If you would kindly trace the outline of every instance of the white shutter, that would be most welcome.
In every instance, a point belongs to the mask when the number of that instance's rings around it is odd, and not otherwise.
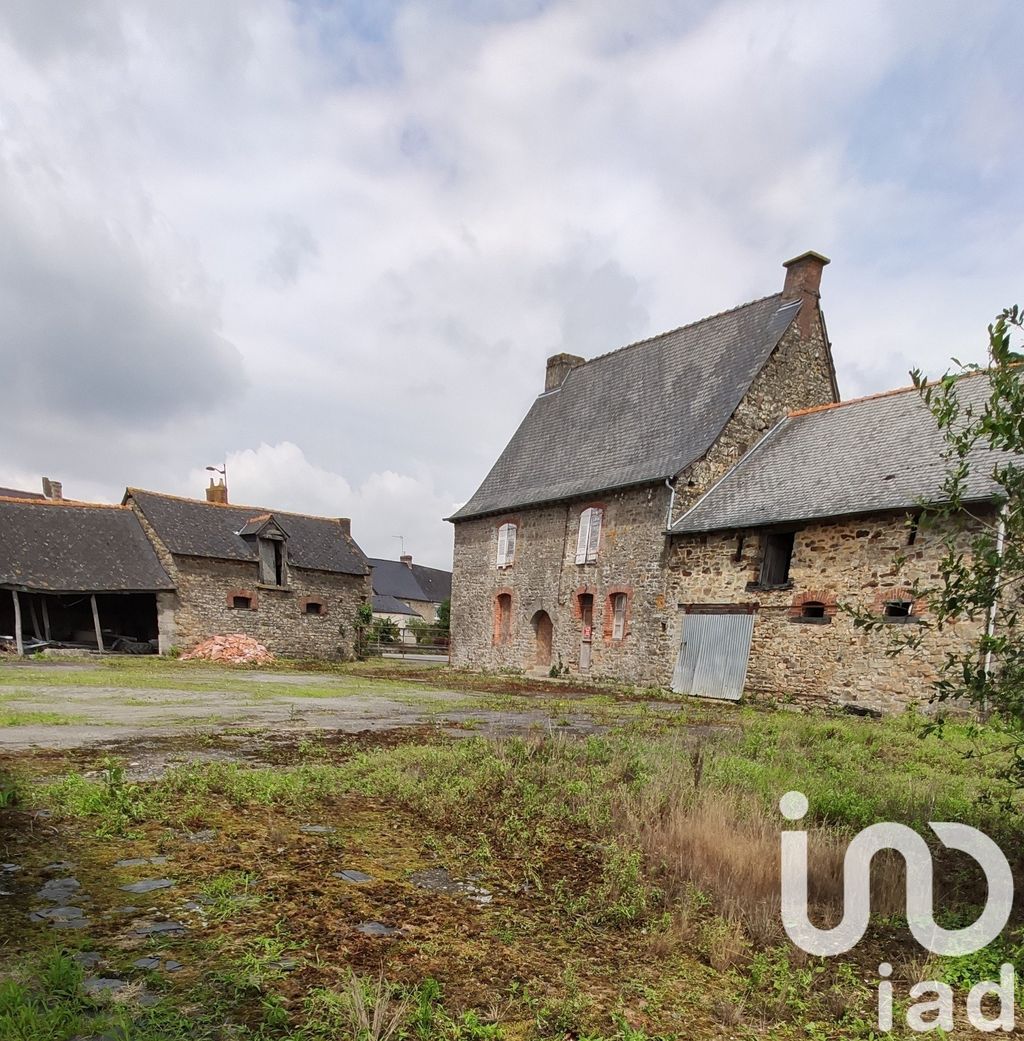
[[[508,531],[508,525],[501,525],[498,530],[498,541],[497,550],[496,567],[500,568],[505,566],[505,560],[507,553]]]
[[[592,509],[586,509],[580,514],[579,528],[575,561],[576,564],[584,564],[587,560],[587,554],[590,532]]]
[[[516,544],[517,526],[511,523],[507,525],[506,550],[505,562],[507,566],[511,566],[514,561]]]
[[[626,605],[627,602],[625,594],[617,594],[613,600],[613,623],[612,638],[616,640],[620,640],[624,638]]]
[[[597,559],[601,533],[603,516],[603,510],[599,508],[591,508],[590,515],[589,536],[586,551],[586,562],[595,562]]]

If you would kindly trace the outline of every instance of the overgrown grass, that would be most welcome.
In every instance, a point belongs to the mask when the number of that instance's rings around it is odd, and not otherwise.
[[[84,716],[49,711],[23,710],[0,707],[0,727],[13,727],[39,725],[60,726],[77,725],[87,723],[88,719]]]

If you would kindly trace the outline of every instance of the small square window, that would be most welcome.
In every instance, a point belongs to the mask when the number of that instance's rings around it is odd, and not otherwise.
[[[891,619],[905,619],[913,616],[913,600],[892,600],[885,603],[884,610],[884,617]]]
[[[252,609],[252,599],[250,596],[242,595],[234,595],[232,598],[232,609],[247,610]]]
[[[304,605],[304,613],[307,615],[318,616],[325,615],[326,611],[325,605],[319,601],[311,601],[306,602]]]

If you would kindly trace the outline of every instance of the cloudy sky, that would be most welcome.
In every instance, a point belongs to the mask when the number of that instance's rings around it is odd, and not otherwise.
[[[1024,301],[1024,85],[1019,54],[1024,8],[1018,1],[612,0],[433,0],[429,3],[385,2],[6,0],[0,5],[0,369],[7,391],[0,413],[0,484],[37,488],[40,473],[63,479],[68,496],[116,501],[126,484],[199,495],[207,465],[227,458],[232,500],[352,517],[355,537],[371,555],[397,555],[399,534],[419,562],[448,566],[452,530],[439,519],[471,495],[543,383],[544,358],[562,350],[589,356],[782,288],[782,260],[811,247],[832,256],[822,291],[844,397],[903,385],[913,364],[941,372],[949,356],[981,357],[986,323],[1005,304]]]

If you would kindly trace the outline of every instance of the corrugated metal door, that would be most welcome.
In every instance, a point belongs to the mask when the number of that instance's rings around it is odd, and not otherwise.
[[[738,700],[742,693],[750,650],[754,621],[754,613],[687,613],[683,619],[683,637],[671,687],[675,692],[715,698]]]

